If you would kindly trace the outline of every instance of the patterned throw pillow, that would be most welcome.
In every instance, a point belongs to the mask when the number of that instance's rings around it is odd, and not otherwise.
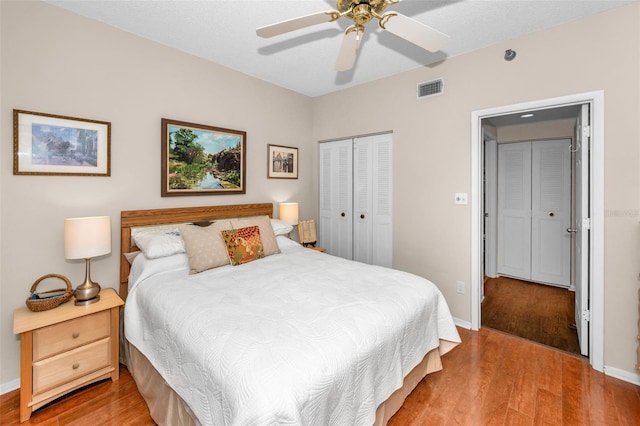
[[[220,231],[226,245],[229,259],[233,266],[246,263],[265,257],[261,238],[259,226],[251,226],[243,228]]]
[[[280,253],[275,234],[269,217],[265,215],[266,216],[258,216],[238,218],[234,218],[230,220],[231,224],[231,228],[237,229],[256,225],[259,226],[260,234],[263,246],[264,253],[265,257],[270,255]]]

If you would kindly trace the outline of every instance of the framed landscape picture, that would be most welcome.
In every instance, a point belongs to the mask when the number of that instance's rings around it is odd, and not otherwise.
[[[166,119],[161,119],[162,160],[161,173],[161,196],[242,194],[246,192],[245,182],[246,148],[246,132]]]
[[[298,149],[299,148],[275,145],[268,145],[268,178],[293,179],[298,179]]]
[[[110,140],[111,124],[107,122],[20,110],[13,110],[14,148],[13,171],[14,175],[66,175],[89,176],[110,176]]]

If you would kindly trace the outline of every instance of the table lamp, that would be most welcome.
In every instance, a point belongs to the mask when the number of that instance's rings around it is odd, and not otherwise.
[[[298,211],[298,203],[279,203],[279,219],[284,222],[294,227],[298,225],[299,220]]]
[[[74,293],[75,299],[75,305],[88,305],[97,302],[99,299],[100,288],[99,284],[91,280],[90,269],[91,258],[111,253],[111,221],[109,216],[98,216],[94,217],[89,217],[71,218],[65,219],[64,228],[65,259],[85,259],[86,270],[84,282],[75,289]]]

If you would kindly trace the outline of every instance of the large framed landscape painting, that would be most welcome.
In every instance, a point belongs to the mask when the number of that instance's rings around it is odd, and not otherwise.
[[[246,192],[245,182],[246,148],[246,132],[167,119],[162,119],[162,171],[162,196],[241,194]]]
[[[102,121],[13,109],[14,148],[13,169],[14,175],[65,175],[88,176],[110,176],[110,147],[111,123]]]

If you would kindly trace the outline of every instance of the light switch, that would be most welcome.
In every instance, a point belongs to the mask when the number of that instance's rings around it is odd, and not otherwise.
[[[455,204],[465,205],[468,204],[467,197],[467,193],[455,193]]]

